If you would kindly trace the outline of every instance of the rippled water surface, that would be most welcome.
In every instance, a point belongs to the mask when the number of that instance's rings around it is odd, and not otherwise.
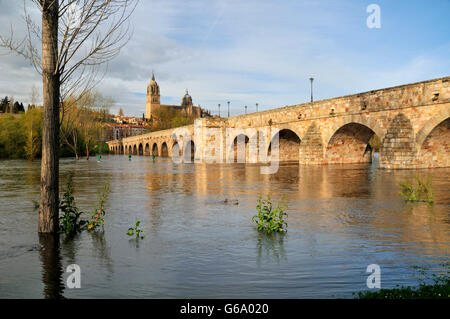
[[[441,262],[449,262],[450,232],[450,169],[388,171],[365,165],[307,167],[284,163],[275,175],[260,175],[259,166],[238,164],[228,165],[174,164],[168,159],[156,159],[155,164],[150,157],[133,157],[131,162],[124,156],[105,156],[101,162],[69,159],[61,160],[61,185],[63,189],[70,173],[74,173],[75,195],[79,208],[90,213],[95,205],[98,190],[109,180],[111,190],[106,211],[104,231],[95,233],[84,232],[73,240],[61,240],[57,244],[37,235],[37,213],[33,203],[39,196],[40,162],[0,161],[0,298],[38,298],[63,296],[69,298],[315,298],[352,297],[352,292],[366,289],[366,267],[370,264],[381,265],[383,288],[417,284],[419,266],[439,272]],[[287,195],[289,232],[285,235],[269,236],[258,234],[251,221],[259,194],[270,194],[276,201]],[[399,197],[398,183],[417,173],[433,175],[435,205],[405,203]],[[67,278],[66,267],[75,263],[81,267],[81,289],[68,289],[65,284]],[[135,221],[140,218],[147,237],[137,242],[126,235],[127,230]]]

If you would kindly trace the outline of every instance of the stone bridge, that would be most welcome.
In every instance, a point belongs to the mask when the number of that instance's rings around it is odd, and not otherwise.
[[[225,131],[233,128],[234,135],[228,137],[229,142],[223,142],[225,146],[221,151],[226,159],[226,154],[235,153],[230,157],[236,162],[236,146],[238,138],[245,143],[246,151],[245,158],[248,163],[260,161],[248,155],[248,149],[255,137],[252,133],[263,128],[269,132],[265,138],[268,146],[262,149],[258,143],[257,150],[259,154],[270,155],[272,139],[276,134],[279,138],[279,161],[296,161],[302,164],[334,164],[371,162],[373,153],[368,141],[375,135],[382,141],[379,153],[380,168],[430,168],[450,166],[450,77],[437,79],[324,100],[223,119],[205,118],[199,120],[193,125],[180,128],[193,139],[187,144],[173,134],[176,130],[170,129],[108,142],[110,150],[117,154],[152,155],[166,157],[192,150],[192,157],[201,162],[205,160],[206,146],[215,139],[207,134],[205,128],[213,128],[223,133],[224,140],[226,135]],[[262,136],[256,136],[257,141]]]

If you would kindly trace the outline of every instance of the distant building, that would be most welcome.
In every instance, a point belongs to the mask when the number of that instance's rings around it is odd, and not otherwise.
[[[120,124],[127,124],[138,125],[142,125],[144,124],[144,120],[143,118],[135,117],[129,117],[117,115],[113,119],[115,123]]]
[[[199,106],[193,106],[192,98],[186,89],[186,93],[182,99],[181,105],[166,105],[160,103],[160,90],[159,86],[155,80],[155,77],[153,73],[152,79],[147,88],[146,110],[145,114],[145,118],[148,120],[152,119],[156,111],[162,109],[173,110],[178,111],[187,116],[197,118],[206,117],[210,116],[209,112],[205,111]]]
[[[106,126],[107,136],[107,140],[121,140],[121,139],[133,136],[140,135],[144,134],[148,132],[144,125],[128,124],[116,124],[112,123],[114,124],[107,124]]]

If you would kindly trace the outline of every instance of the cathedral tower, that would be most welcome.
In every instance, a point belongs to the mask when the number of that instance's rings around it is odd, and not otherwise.
[[[155,80],[155,77],[153,73],[152,75],[152,79],[147,88],[146,110],[145,117],[146,119],[150,119],[152,115],[152,113],[159,109],[160,109],[160,91],[159,86]]]

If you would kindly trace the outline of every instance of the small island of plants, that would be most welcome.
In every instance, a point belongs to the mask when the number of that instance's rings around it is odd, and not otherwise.
[[[287,232],[287,223],[285,219],[287,217],[287,213],[285,211],[287,207],[285,199],[284,199],[275,206],[273,204],[269,195],[265,200],[261,195],[258,199],[256,209],[257,207],[257,215],[254,216],[252,220],[256,223],[257,230],[263,232],[267,233],[278,232]]]

